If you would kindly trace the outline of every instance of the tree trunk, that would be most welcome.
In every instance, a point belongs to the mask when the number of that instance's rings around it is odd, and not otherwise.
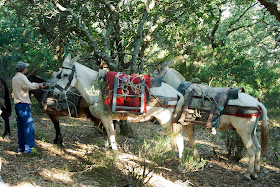
[[[278,0],[259,0],[260,3],[265,6],[270,13],[275,16],[278,21],[280,22],[280,1]]]

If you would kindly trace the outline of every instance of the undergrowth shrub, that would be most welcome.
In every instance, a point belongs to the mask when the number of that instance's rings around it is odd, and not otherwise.
[[[163,164],[166,160],[170,160],[173,159],[174,155],[171,151],[171,138],[168,136],[157,136],[152,140],[150,141],[144,140],[141,146],[138,148],[139,152],[139,157],[151,160],[152,161],[159,165],[163,165]]]
[[[237,132],[235,131],[237,130],[224,130],[226,131],[221,131],[221,133],[219,133],[219,136],[223,141],[226,147],[228,152],[227,156],[231,159],[235,161],[238,161],[245,156],[246,152],[246,150],[241,138]]]
[[[185,172],[192,171],[196,171],[203,170],[206,164],[206,160],[202,159],[204,158],[199,159],[195,157],[194,158],[193,151],[191,150],[186,150],[183,152],[183,156],[182,163],[184,167]]]

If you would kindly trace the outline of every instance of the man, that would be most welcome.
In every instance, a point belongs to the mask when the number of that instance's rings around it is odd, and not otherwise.
[[[12,79],[12,87],[14,95],[14,99],[15,109],[17,116],[18,138],[18,142],[19,146],[18,148],[18,152],[25,153],[29,153],[35,150],[34,124],[33,119],[30,108],[31,102],[29,96],[29,90],[31,90],[42,89],[47,87],[51,84],[48,84],[44,86],[43,83],[31,83],[24,74],[28,71],[27,67],[30,65],[21,61],[19,61],[16,65],[16,69],[17,73],[16,74]]]

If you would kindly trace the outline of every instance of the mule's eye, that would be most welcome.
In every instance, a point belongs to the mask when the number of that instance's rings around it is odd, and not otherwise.
[[[66,77],[69,75],[65,74],[62,76]]]

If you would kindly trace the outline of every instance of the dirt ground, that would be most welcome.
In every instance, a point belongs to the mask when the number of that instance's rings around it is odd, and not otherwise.
[[[35,133],[37,150],[35,155],[30,155],[20,154],[16,152],[17,146],[17,132],[15,116],[11,116],[11,123],[12,135],[8,138],[0,138],[0,145],[2,160],[2,167],[1,176],[4,181],[14,187],[23,186],[131,186],[129,182],[129,175],[124,171],[128,160],[137,160],[138,153],[134,145],[141,139],[151,139],[159,132],[163,130],[160,126],[151,122],[147,123],[133,125],[133,130],[138,136],[131,138],[122,136],[117,133],[117,141],[120,145],[120,149],[116,162],[112,165],[107,165],[111,160],[104,156],[104,154],[112,155],[111,151],[104,149],[104,139],[95,126],[87,119],[61,118],[61,129],[64,139],[64,151],[52,143],[55,136],[53,125],[46,115],[40,115],[33,115],[36,128]],[[176,159],[165,161],[161,167],[157,167],[154,171],[150,173],[150,179],[146,186],[252,186],[256,187],[273,186],[280,186],[280,165],[279,160],[280,120],[272,120],[270,123],[270,139],[269,150],[267,156],[261,160],[261,171],[257,179],[248,181],[242,177],[247,167],[248,160],[245,156],[239,163],[228,159],[224,156],[225,148],[222,142],[218,141],[212,142],[208,132],[200,127],[196,129],[200,155],[206,162],[205,168],[194,171],[183,172],[178,167],[178,160]],[[0,120],[1,126],[1,131],[3,131],[4,122]],[[185,147],[189,147],[186,137]],[[214,146],[217,153],[216,156],[213,151]]]

